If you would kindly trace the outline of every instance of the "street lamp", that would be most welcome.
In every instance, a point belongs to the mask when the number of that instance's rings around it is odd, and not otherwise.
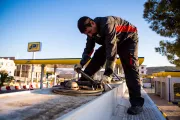
[[[170,82],[171,76],[169,74],[167,77],[169,81],[169,103],[171,101],[170,90]]]

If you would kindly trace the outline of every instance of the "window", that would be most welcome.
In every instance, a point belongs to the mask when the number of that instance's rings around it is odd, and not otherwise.
[[[142,74],[144,74],[144,71],[141,71]]]
[[[144,67],[141,67],[141,69],[144,69]]]

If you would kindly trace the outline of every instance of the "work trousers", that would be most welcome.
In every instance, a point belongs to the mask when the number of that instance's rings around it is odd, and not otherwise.
[[[141,97],[141,89],[139,73],[138,56],[138,39],[129,38],[119,45],[118,43],[118,45],[117,52],[120,58],[125,75],[126,83],[128,88],[129,94],[129,100],[131,104],[131,106],[143,106],[144,102],[144,98]],[[84,72],[90,76],[92,76],[101,69],[104,65],[106,61],[106,51],[104,46],[100,46],[95,52],[90,62],[85,69]],[[83,77],[79,79],[81,80],[85,79]]]

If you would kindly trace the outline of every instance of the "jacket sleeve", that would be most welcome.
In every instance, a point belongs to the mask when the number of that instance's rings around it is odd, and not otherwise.
[[[104,75],[110,76],[113,72],[114,64],[116,59],[117,51],[117,40],[116,35],[115,24],[113,23],[107,23],[104,28],[105,32],[104,30],[105,39],[106,53],[106,63]]]
[[[83,67],[91,58],[91,56],[94,50],[95,45],[95,41],[91,39],[88,37],[87,36],[87,40],[86,45],[83,52],[81,61],[80,62],[80,63]]]

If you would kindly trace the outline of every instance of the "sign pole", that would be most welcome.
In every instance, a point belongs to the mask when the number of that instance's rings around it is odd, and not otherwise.
[[[33,75],[34,71],[34,64],[32,64],[31,77],[31,84],[33,84],[33,79],[34,73]],[[33,52],[32,58],[34,61],[35,57],[35,52]]]
[[[42,43],[40,42],[31,42],[29,43],[28,44],[28,50],[26,51],[31,52],[33,52],[32,59],[33,61],[35,58],[35,52],[40,51],[41,51],[41,47]],[[34,65],[32,61],[32,65],[31,76],[31,85],[33,85],[34,71]]]

